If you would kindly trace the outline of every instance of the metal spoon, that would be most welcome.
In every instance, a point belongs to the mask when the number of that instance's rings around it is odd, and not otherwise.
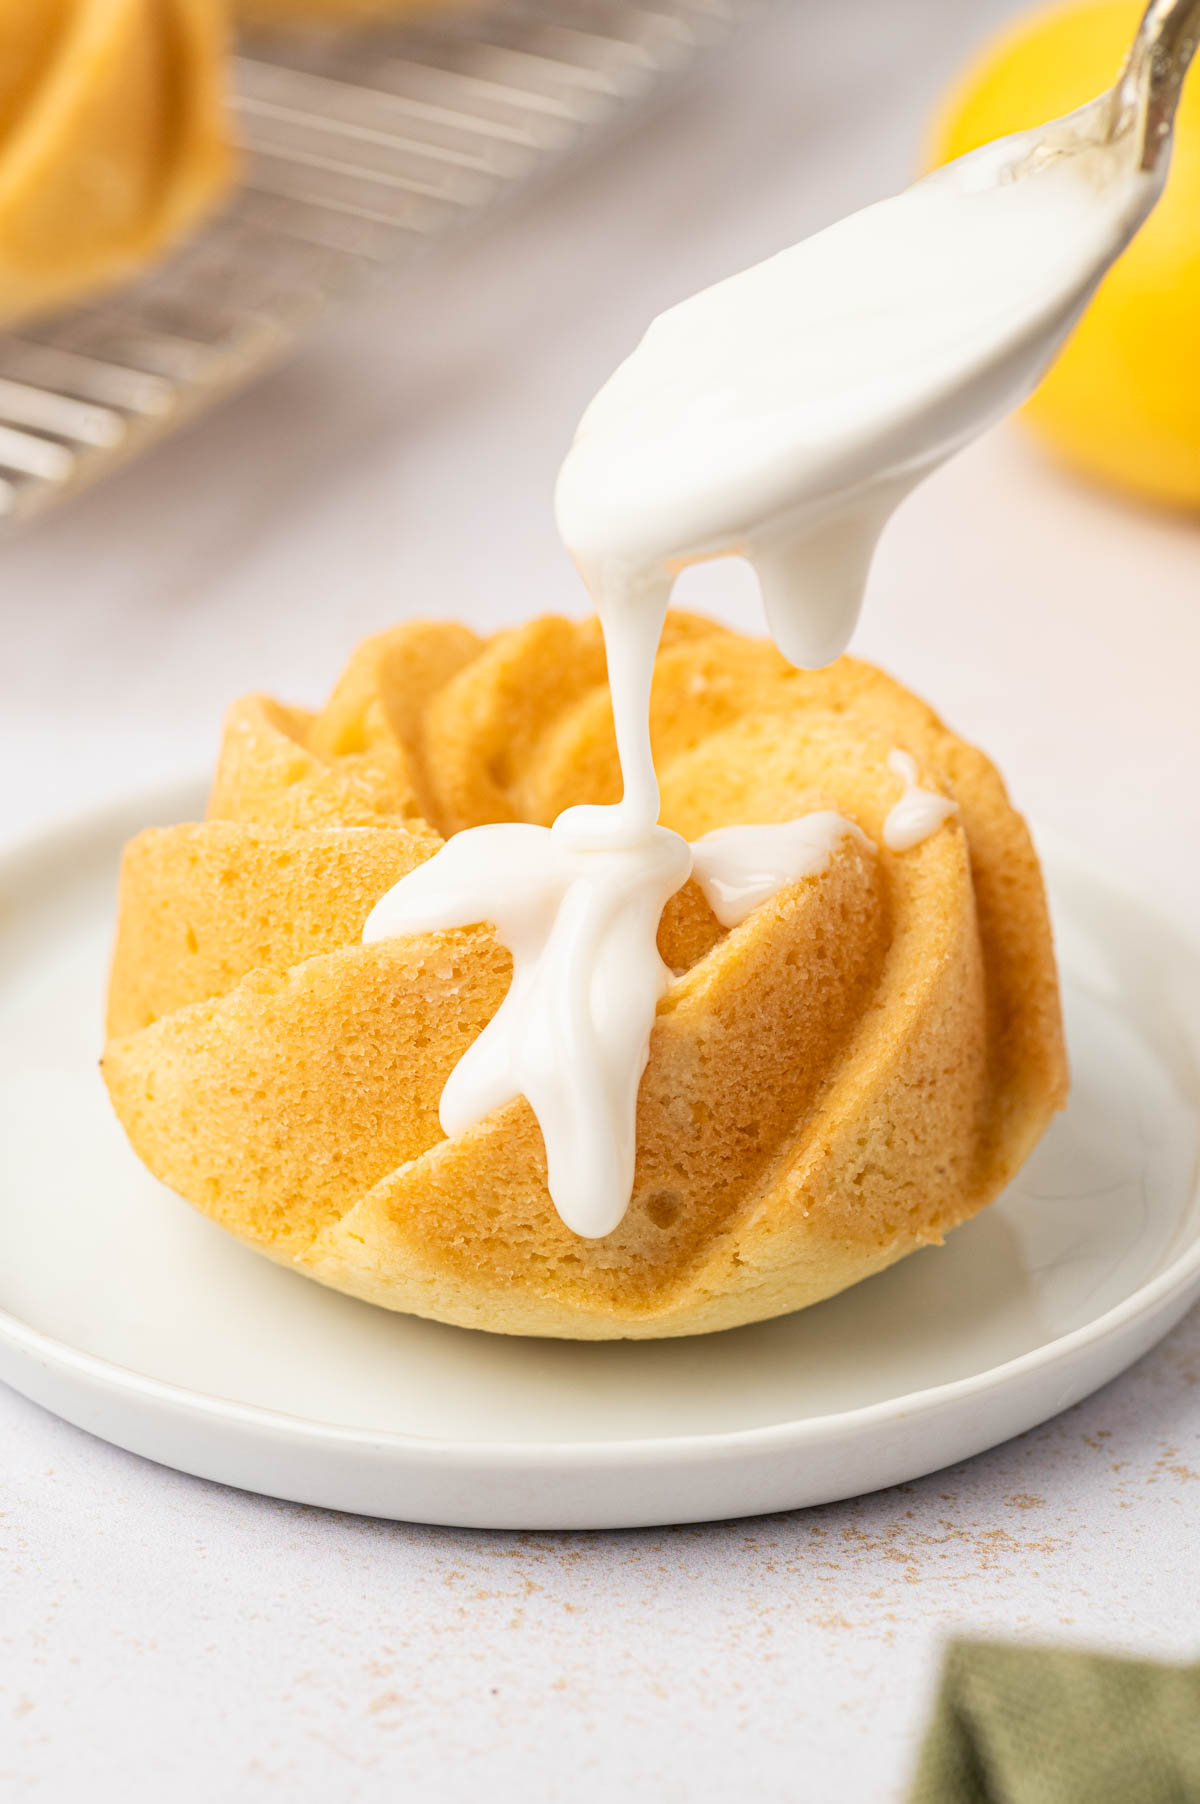
[[[1110,95],[1111,113],[1110,137],[1116,137],[1132,125],[1139,130],[1141,141],[1140,168],[1153,171],[1163,163],[1169,152],[1172,127],[1183,81],[1200,41],[1200,0],[1152,0],[1144,14],[1124,67]]]
[[[1185,76],[1200,42],[1200,0],[1150,0],[1117,80],[1097,98],[1026,136],[1037,139],[1029,153],[1011,166],[1011,175],[1022,173],[1057,156],[1074,153],[1088,146],[1121,145],[1133,133],[1139,146],[1137,169],[1164,179],[1171,146],[1173,124]]]

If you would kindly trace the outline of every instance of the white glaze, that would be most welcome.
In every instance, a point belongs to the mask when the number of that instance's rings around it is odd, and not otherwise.
[[[715,829],[692,843],[692,874],[721,925],[729,929],[738,925],[758,907],[785,886],[826,871],[839,844],[847,837],[874,851],[873,845],[855,824],[834,811],[820,811],[774,825],[737,824]]]
[[[604,591],[600,617],[604,634],[609,684],[624,792],[622,802],[614,806],[581,805],[564,812],[576,842],[630,848],[646,842],[659,817],[659,792],[650,743],[650,693],[655,660],[671,589],[650,572],[644,580],[633,579],[613,584]]]
[[[1136,133],[1110,146],[1074,142],[1048,156],[1041,131],[1000,140],[661,315],[586,410],[560,474],[556,494],[557,521],[607,626],[632,595],[657,614],[680,568],[716,556],[745,553],[757,568],[771,633],[793,663],[819,667],[843,652],[852,634],[876,540],[894,508],[916,481],[1024,399],[1051,360],[1102,275],[1154,203],[1162,178],[1138,170]]]
[[[882,837],[886,846],[893,851],[901,852],[911,849],[932,835],[947,818],[957,812],[957,804],[953,800],[920,787],[918,765],[910,754],[900,749],[895,749],[889,754],[888,766],[904,783],[904,792],[888,813],[884,824]]]
[[[443,1092],[439,1117],[447,1136],[457,1136],[520,1094],[527,1098],[543,1131],[551,1196],[566,1225],[582,1236],[605,1236],[621,1222],[632,1190],[636,1133],[636,1100],[657,1004],[671,977],[655,946],[659,920],[667,899],[687,880],[692,858],[683,838],[657,827],[636,848],[592,847],[573,837],[565,814],[551,828],[507,823],[465,830],[397,884],[374,908],[362,932],[365,942],[489,921],[514,958],[513,982],[499,1010],[455,1068]]]
[[[1155,202],[1162,178],[1139,171],[1133,131],[1113,146],[1084,145],[1067,127],[1048,152],[1040,132],[1004,139],[662,315],[588,408],[561,471],[555,496],[558,525],[590,591],[604,631],[624,794],[620,805],[569,809],[550,829],[506,823],[462,833],[379,902],[363,938],[491,921],[514,957],[514,982],[499,1012],[453,1072],[442,1097],[442,1126],[456,1135],[520,1093],[530,1101],[546,1139],[549,1191],[566,1224],[582,1235],[606,1235],[622,1220],[633,1183],[637,1091],[666,974],[655,944],[661,908],[692,868],[723,925],[733,926],[784,884],[822,872],[854,824],[827,813],[769,827],[731,826],[704,837],[693,849],[657,825],[659,794],[649,738],[649,695],[655,655],[674,579],[688,563],[739,552],[756,565],[771,633],[793,663],[819,667],[842,653],[855,626],[876,541],[895,506],[918,480],[1017,404],[1039,380],[1105,270]],[[890,762],[907,784],[885,827],[886,844],[898,851],[929,836],[955,805],[920,788],[912,760],[897,752]]]

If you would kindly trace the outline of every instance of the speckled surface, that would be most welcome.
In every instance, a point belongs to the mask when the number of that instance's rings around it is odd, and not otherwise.
[[[754,1796],[765,1804],[886,1804],[901,1798],[944,1634],[970,1630],[1099,1642],[1167,1656],[1196,1656],[1200,1316],[1124,1378],[1064,1418],[966,1466],[862,1501],[756,1522],[597,1537],[446,1532],[338,1517],[220,1490],[109,1449],[0,1390],[0,1800],[190,1804],[378,1800],[689,1804]],[[0,682],[0,837],[209,759],[224,700],[252,686],[315,699],[353,639],[403,612],[446,611],[486,625],[581,601],[549,519],[552,474],[580,407],[653,308],[903,181],[943,74],[1006,1],[862,0],[841,8],[785,0],[768,23],[611,158],[326,335],[308,358],[0,553],[6,647]],[[1200,537],[1192,527],[1124,511],[1053,472],[1005,433],[970,453],[913,499],[885,540],[858,648],[890,666],[994,752],[1032,816],[1131,873],[1184,926],[1200,919],[1195,817]],[[689,597],[746,623],[754,604],[736,575],[704,572]]]
[[[768,1802],[901,1799],[941,1637],[952,1629],[1059,1638],[1179,1656],[1194,1655],[1200,1581],[1191,1553],[1200,1506],[1200,1321],[1196,1317],[1120,1382],[1052,1424],[971,1463],[863,1500],[797,1514],[677,1530],[582,1536],[492,1534],[385,1525],[240,1495],[147,1465],[64,1427],[8,1393],[1,1403],[6,1473],[0,1532],[0,1796],[19,1798],[323,1799],[645,1799],[707,1804],[753,1793]]]

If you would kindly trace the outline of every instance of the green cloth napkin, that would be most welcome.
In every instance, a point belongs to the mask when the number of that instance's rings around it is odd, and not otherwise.
[[[933,1718],[922,1748],[909,1804],[1200,1804],[1200,1667],[1178,1666],[1080,1652],[962,1641],[948,1647]]]

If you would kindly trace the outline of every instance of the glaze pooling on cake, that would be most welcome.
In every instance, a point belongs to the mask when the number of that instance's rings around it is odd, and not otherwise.
[[[564,1223],[580,1236],[610,1234],[625,1213],[634,1180],[637,1096],[657,1006],[671,978],[656,946],[661,910],[690,874],[691,856],[684,840],[660,827],[631,849],[582,843],[572,836],[569,812],[550,828],[512,823],[474,828],[453,837],[431,860],[400,881],[374,908],[363,929],[364,943],[488,921],[513,959],[513,981],[497,1012],[449,1075],[438,1110],[446,1135],[458,1136],[518,1097],[525,1097],[537,1117],[545,1145],[548,1190]]]
[[[291,1268],[381,1305],[498,1331],[594,1339],[688,1334],[764,1318],[825,1297],[931,1241],[990,1201],[1020,1164],[1063,1099],[1066,1081],[1051,940],[1037,858],[993,768],[896,682],[853,658],[820,672],[795,671],[772,647],[691,615],[669,615],[655,669],[649,717],[665,828],[694,844],[715,829],[830,810],[856,822],[878,853],[845,834],[822,874],[800,879],[725,931],[692,879],[665,904],[657,949],[672,978],[658,1006],[639,1092],[633,1202],[607,1238],[581,1239],[562,1223],[548,1194],[543,1139],[528,1104],[512,1101],[452,1140],[437,1113],[450,1072],[497,1013],[511,983],[512,961],[484,926],[361,944],[364,921],[405,873],[429,861],[449,834],[508,819],[545,827],[574,804],[619,802],[621,782],[598,625],[549,617],[485,641],[445,622],[411,623],[362,646],[318,714],[251,697],[231,709],[208,820],[142,834],[124,858],[104,1073],[119,1118],[149,1170],[227,1229]],[[888,853],[881,833],[898,788],[886,760],[897,745],[917,757],[925,786],[956,799],[957,817],[908,854]]]
[[[853,822],[831,810],[822,810],[776,824],[742,824],[713,829],[692,845],[692,874],[718,921],[727,929],[739,925],[783,887],[825,873],[840,842],[849,835],[865,850],[875,850],[869,840]]]
[[[928,791],[920,785],[917,761],[904,750],[898,748],[889,753],[888,768],[903,781],[904,787],[902,795],[889,812],[884,824],[883,840],[890,850],[901,852],[909,850],[923,841],[957,810],[953,799]]]

